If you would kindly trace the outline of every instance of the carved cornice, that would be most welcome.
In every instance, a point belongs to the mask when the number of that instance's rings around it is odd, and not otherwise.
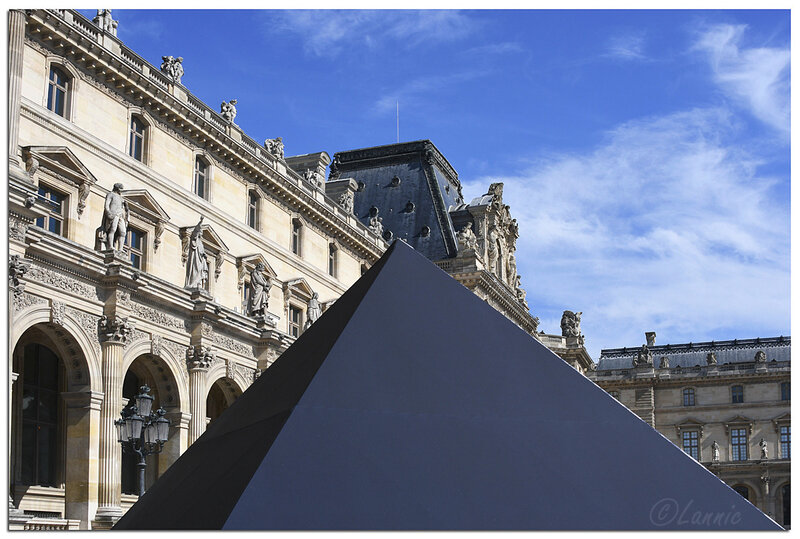
[[[97,332],[100,342],[110,342],[114,343],[125,344],[132,338],[132,334],[134,330],[134,323],[128,320],[128,317],[118,316],[114,315],[110,317],[102,315],[98,321]]]

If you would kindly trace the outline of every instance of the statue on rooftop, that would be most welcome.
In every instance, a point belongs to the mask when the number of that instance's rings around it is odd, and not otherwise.
[[[230,123],[234,123],[237,112],[235,105],[237,104],[237,99],[233,99],[228,102],[223,101],[220,106],[221,114],[224,120]]]
[[[669,358],[663,355],[660,359],[659,368],[662,369],[669,369]]]
[[[122,183],[115,183],[111,191],[107,195],[105,200],[103,217],[100,234],[101,246],[102,250],[111,249],[119,251],[123,251],[127,232],[127,226],[129,218],[129,210],[128,205],[121,193],[124,187]]]
[[[202,239],[202,228],[203,216],[201,216],[199,221],[193,230],[190,237],[188,249],[189,249],[186,265],[186,274],[185,287],[190,289],[195,288],[205,289],[208,276],[208,263]]]
[[[717,360],[715,352],[711,352],[707,354],[707,358],[706,358],[708,367],[709,366],[713,366],[717,365]]]
[[[183,57],[162,56],[162,60],[161,71],[174,82],[180,84],[182,75],[185,73],[182,65]]]
[[[264,316],[268,307],[269,293],[271,286],[271,278],[264,273],[265,267],[260,261],[250,273],[250,292],[248,310],[250,316]]]
[[[342,207],[347,214],[352,214],[354,209],[354,196],[352,192],[348,190],[340,195],[338,202]]]
[[[477,246],[477,239],[472,229],[472,223],[468,221],[464,226],[457,234],[457,240],[460,248],[464,250],[475,250]]]
[[[316,171],[310,169],[306,169],[303,174],[304,179],[315,187],[315,188],[320,189],[323,187],[323,177]]]
[[[380,236],[384,235],[383,234],[382,218],[376,215],[369,218],[369,228],[376,234]]]
[[[653,366],[653,357],[651,352],[646,344],[643,344],[633,361],[633,367],[646,366]]]
[[[567,337],[578,337],[581,335],[580,324],[582,312],[573,312],[569,310],[563,311],[561,322],[562,336]]]
[[[96,17],[91,21],[104,31],[116,36],[117,34],[118,21],[112,19],[111,9],[97,9]]]
[[[755,363],[765,363],[767,359],[766,355],[764,351],[759,350],[755,355],[754,359]]]
[[[267,151],[275,157],[279,159],[284,159],[284,145],[282,141],[282,137],[278,137],[275,139],[265,139],[264,145]]]

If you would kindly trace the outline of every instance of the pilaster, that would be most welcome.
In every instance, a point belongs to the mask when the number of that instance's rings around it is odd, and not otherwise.
[[[8,113],[9,117],[8,144],[9,166],[19,168],[20,164],[17,154],[18,150],[20,107],[22,74],[23,68],[24,40],[26,17],[24,10],[12,9],[8,11],[8,27],[9,31],[8,38],[8,88],[9,94]]]
[[[89,525],[98,508],[98,471],[100,415],[104,398],[103,393],[87,391],[61,393],[61,396],[66,405],[66,418],[68,426],[66,444],[66,460],[69,464],[65,471],[65,518],[80,521],[79,529],[89,529]]]

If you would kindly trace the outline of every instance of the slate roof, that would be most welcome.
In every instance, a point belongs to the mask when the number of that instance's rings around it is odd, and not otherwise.
[[[432,261],[455,256],[457,248],[455,232],[449,210],[463,202],[456,172],[430,140],[417,141],[339,152],[333,156],[340,178],[354,178],[360,186],[354,197],[354,213],[365,225],[369,225],[370,207],[378,208],[385,234],[390,230],[394,238],[401,238]],[[430,156],[433,162],[432,173],[426,170],[426,155]],[[430,234],[426,237],[422,231],[425,226],[430,227]],[[391,180],[396,177],[400,179],[399,184],[393,185]],[[409,209],[409,203],[413,204],[413,210]]]
[[[660,345],[649,347],[654,359],[654,364],[657,368],[660,358],[664,356],[668,357],[670,368],[683,367],[706,366],[706,355],[712,351],[716,354],[718,366],[728,363],[753,363],[756,352],[762,350],[767,354],[767,361],[790,362],[791,342],[790,337],[781,337],[692,343]],[[626,369],[632,367],[633,358],[637,356],[640,347],[608,349],[602,350],[597,370]]]
[[[337,530],[502,530],[781,529],[775,523],[684,452],[544,346],[403,242],[398,241],[208,428],[119,521],[114,529]],[[679,510],[713,516],[709,519],[678,519]]]

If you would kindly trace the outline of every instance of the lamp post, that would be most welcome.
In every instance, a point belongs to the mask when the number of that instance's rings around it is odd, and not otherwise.
[[[145,479],[146,459],[148,455],[160,453],[168,438],[170,422],[164,416],[166,412],[162,407],[151,413],[154,397],[149,395],[150,389],[147,385],[140,386],[140,391],[121,412],[121,419],[114,421],[117,429],[118,441],[122,444],[123,450],[138,456],[137,470],[138,474],[139,496],[143,495],[145,491]]]

